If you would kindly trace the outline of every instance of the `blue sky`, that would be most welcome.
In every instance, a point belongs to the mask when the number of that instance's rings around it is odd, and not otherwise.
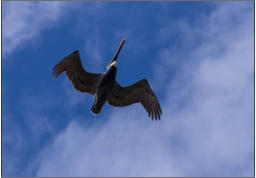
[[[253,2],[3,2],[2,23],[2,175],[11,177],[26,176],[228,176],[253,176],[254,138],[253,78],[254,74],[253,43],[254,36],[253,25]],[[62,58],[75,50],[79,50],[84,67],[91,72],[104,72],[120,42],[124,37],[126,40],[117,62],[118,66],[117,81],[125,87],[143,78],[147,78],[162,107],[163,112],[162,121],[151,121],[142,106],[138,104],[122,108],[114,108],[106,104],[100,114],[96,116],[91,114],[90,110],[94,97],[77,92],[64,74],[57,79],[52,78],[51,70]]]

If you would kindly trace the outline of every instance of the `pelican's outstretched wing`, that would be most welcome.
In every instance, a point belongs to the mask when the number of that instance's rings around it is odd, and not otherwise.
[[[53,73],[55,77],[58,77],[61,73],[66,72],[66,74],[69,79],[72,83],[75,89],[76,89],[82,92],[86,92],[93,95],[96,93],[96,87],[101,75],[102,74],[96,74],[85,71],[81,63],[80,56],[78,51],[74,51],[74,52],[67,56],[61,61],[53,68]]]
[[[144,107],[148,113],[152,118],[152,120],[155,119],[155,120],[159,119],[160,121],[160,115],[162,115],[162,113],[160,105],[154,93],[150,87],[146,79],[143,79],[138,82],[130,86],[126,87],[122,87],[116,82],[111,94],[111,95],[108,99],[108,103],[113,106],[126,106],[131,104],[140,102]]]

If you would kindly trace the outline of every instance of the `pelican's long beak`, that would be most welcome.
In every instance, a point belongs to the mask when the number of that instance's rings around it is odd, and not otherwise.
[[[114,61],[116,61],[119,54],[125,41],[125,39],[123,39],[120,44],[120,45],[113,58],[112,59],[111,63]]]

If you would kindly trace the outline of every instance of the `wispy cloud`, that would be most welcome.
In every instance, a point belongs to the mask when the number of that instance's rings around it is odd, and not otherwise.
[[[45,2],[36,2],[32,3],[28,2],[4,2],[3,5],[3,37],[2,35],[3,43],[3,54],[4,58],[9,54],[15,50],[24,48],[28,42],[33,44],[38,39],[37,37],[46,29],[53,28],[60,23],[56,23],[65,13],[64,9],[68,9],[63,6],[68,5],[61,2],[53,2],[49,3]]]
[[[51,137],[48,135],[54,135],[54,124],[49,122],[50,118],[48,116],[50,110],[45,111],[50,107],[54,106],[56,101],[49,102],[49,97],[46,93],[40,92],[40,94],[32,91],[28,91],[21,94],[23,94],[19,101],[15,104],[17,108],[22,108],[22,112],[15,111],[19,113],[3,112],[2,128],[3,138],[2,137],[3,151],[5,153],[2,158],[3,160],[3,174],[11,176],[25,176],[29,174],[27,171],[27,165],[23,163],[29,161],[28,151],[30,155],[37,154],[38,149],[34,149],[41,146],[45,137]],[[17,119],[17,113],[19,117]]]
[[[86,40],[84,49],[86,57],[85,55],[85,58],[87,59],[84,60],[87,64],[91,69],[92,70],[100,72],[101,70],[99,69],[103,69],[102,64],[103,64],[103,60],[101,52],[102,52],[101,47],[102,49],[101,40],[99,39],[99,35],[95,34],[88,38]],[[86,70],[88,70],[87,68]]]
[[[232,3],[219,4],[214,12],[210,16],[205,18],[199,31],[195,29],[200,27],[192,25],[188,27],[200,38],[191,38],[190,45],[195,44],[195,48],[182,56],[183,60],[179,70],[175,74],[172,80],[168,80],[168,75],[165,79],[165,99],[161,101],[163,110],[163,119],[159,122],[150,122],[143,108],[136,105],[114,110],[107,120],[106,124],[101,126],[96,125],[84,126],[75,121],[71,122],[65,130],[57,136],[55,140],[42,151],[37,160],[40,164],[36,172],[36,176],[253,176],[253,170],[253,10],[252,3]],[[172,70],[173,65],[164,65],[169,62],[168,51],[172,48],[165,48],[160,53],[163,63],[156,72]],[[165,29],[169,30],[168,25]]]

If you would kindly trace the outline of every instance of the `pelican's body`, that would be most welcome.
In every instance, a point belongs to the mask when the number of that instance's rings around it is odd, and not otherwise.
[[[153,119],[160,120],[160,116],[162,113],[161,108],[156,97],[154,93],[151,89],[146,79],[143,79],[136,83],[130,86],[126,87],[121,87],[115,80],[117,72],[117,65],[116,61],[122,47],[124,43],[123,39],[116,53],[111,61],[107,67],[107,70],[102,74],[97,74],[88,72],[83,68],[78,51],[76,51],[67,56],[61,61],[53,68],[53,73],[57,78],[61,73],[66,72],[67,76],[70,80],[75,88],[80,91],[91,94],[95,96],[93,104],[91,110],[95,115],[101,112],[102,108],[106,101],[113,106],[117,106],[121,107],[140,102],[144,107],[152,118]]]
[[[110,95],[111,97],[111,92],[113,88],[114,87],[117,70],[117,66],[116,61],[113,61],[109,68],[108,68],[106,72],[103,73],[101,77],[97,86],[94,102],[93,107],[92,105],[91,111],[95,114],[96,114],[100,113],[103,106],[107,100]]]

